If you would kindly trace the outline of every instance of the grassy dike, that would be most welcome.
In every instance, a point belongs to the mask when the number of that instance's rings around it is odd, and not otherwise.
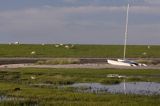
[[[75,46],[71,48],[67,48],[64,46],[71,46],[69,45],[65,45],[56,47],[56,45],[54,44],[44,45],[22,44],[18,45],[0,44],[0,57],[66,57],[64,58],[71,57],[82,57],[95,57],[93,58],[99,57],[97,58],[104,57],[115,58],[119,58],[123,56],[123,45],[73,45]],[[160,46],[153,45],[148,48],[148,46],[146,45],[128,45],[127,48],[127,54],[126,54],[128,58],[159,58],[160,56]],[[35,53],[32,53],[33,52]]]
[[[40,105],[48,105],[63,106],[61,105],[68,106],[76,106],[74,105],[81,106],[141,106],[158,106],[160,103],[160,95],[147,96],[141,95],[118,94],[102,93],[98,94],[92,93],[81,93],[75,92],[73,88],[66,88],[60,89],[56,86],[52,87],[46,86],[32,86],[29,84],[36,84],[41,83],[59,85],[66,85],[78,82],[96,82],[106,84],[110,84],[116,80],[117,82],[117,80],[121,82],[124,79],[113,78],[115,79],[107,78],[106,75],[109,74],[117,74],[131,76],[142,76],[141,78],[125,79],[128,81],[149,81],[160,82],[160,70],[134,70],[128,69],[124,70],[112,69],[43,69],[31,68],[27,68],[25,69],[21,68],[19,69],[1,69],[0,72],[0,94],[3,95],[10,97],[15,98],[13,102],[13,100],[7,101],[0,101],[0,105],[4,105],[8,106],[13,105],[17,106],[18,105],[28,105],[28,106],[37,104]],[[17,91],[16,88],[20,88]]]

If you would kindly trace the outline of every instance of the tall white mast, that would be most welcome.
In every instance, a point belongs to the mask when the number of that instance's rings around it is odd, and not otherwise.
[[[125,61],[126,53],[126,46],[127,42],[128,30],[128,19],[129,9],[129,5],[128,3],[127,9],[126,22],[125,34],[124,47],[124,54],[123,58]]]

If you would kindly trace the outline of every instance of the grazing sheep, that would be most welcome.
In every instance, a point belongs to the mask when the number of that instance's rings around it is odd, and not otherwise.
[[[36,53],[37,52],[33,51],[29,54],[33,55],[36,54]]]
[[[56,45],[54,46],[58,48],[60,46],[61,45]]]
[[[21,44],[18,42],[14,42],[15,45]]]
[[[69,49],[70,48],[67,44],[65,47],[65,48]]]

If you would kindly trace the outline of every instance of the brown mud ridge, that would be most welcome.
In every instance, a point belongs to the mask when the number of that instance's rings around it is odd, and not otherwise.
[[[37,63],[39,61],[53,60],[56,59],[56,60],[59,59],[63,59],[61,58],[0,58],[0,65],[11,64],[25,64],[32,63],[30,64]],[[78,59],[79,61],[78,65],[79,64],[86,64],[93,63],[97,64],[95,63],[99,64],[108,62],[107,61],[107,58],[64,58],[67,59]],[[148,65],[156,65],[160,66],[160,58],[131,58],[128,60],[133,60],[138,62],[147,64]]]
[[[38,59],[30,58],[0,58],[0,65],[11,64],[20,64],[23,63],[21,64],[26,63],[35,63],[39,60]]]
[[[35,63],[39,61],[53,60],[56,59],[56,60],[59,59],[63,59],[61,58],[0,58],[0,65],[9,64],[16,64],[31,63]],[[103,63],[108,62],[106,60],[108,59],[105,58],[75,58],[78,59],[80,64],[93,63]],[[75,59],[73,58],[67,58],[70,59]],[[66,57],[65,59],[67,59]]]

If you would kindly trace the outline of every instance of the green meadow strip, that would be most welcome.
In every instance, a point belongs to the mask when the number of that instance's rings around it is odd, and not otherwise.
[[[66,48],[66,46],[69,47],[69,44],[65,44],[57,47],[56,44],[41,45],[25,44],[14,45],[5,44],[1,44],[0,47],[0,57],[66,57],[73,57],[77,58],[81,57],[101,57],[115,58],[119,58],[123,57],[123,45],[74,45],[74,47],[70,48]],[[160,56],[160,46],[156,45],[152,45],[148,47],[147,45],[128,45],[127,48],[126,57],[131,58],[159,58]]]

